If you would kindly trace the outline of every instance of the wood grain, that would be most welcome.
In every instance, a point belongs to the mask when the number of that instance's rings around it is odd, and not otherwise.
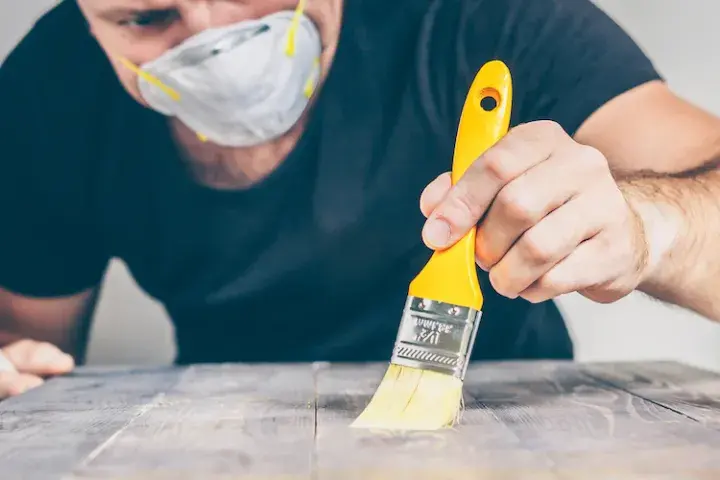
[[[552,479],[556,478],[552,472],[545,471],[549,465],[546,459],[521,446],[519,441],[509,428],[487,410],[470,407],[465,413],[463,424],[452,430],[440,432],[379,432],[349,429],[349,425],[369,401],[387,366],[371,366],[363,369],[353,366],[335,365],[318,371],[318,400],[317,461],[318,479],[331,479],[470,479],[501,478],[521,471],[534,476],[525,478]]]
[[[559,478],[692,478],[691,466],[701,474],[707,469],[720,473],[720,457],[716,453],[720,447],[720,436],[695,422],[645,399],[598,381],[584,373],[578,365],[563,362],[529,363],[518,362],[474,369],[468,376],[468,391],[475,401],[475,408],[489,409],[515,433],[524,447],[544,456],[550,461]]]
[[[309,478],[311,474],[315,423],[315,397],[312,370],[308,365],[283,366],[259,365],[192,366],[185,371],[177,384],[162,395],[149,411],[122,430],[105,449],[75,471],[74,478],[110,478],[114,475],[122,477],[143,473],[140,478],[157,478],[150,475],[161,473],[173,478],[214,478],[227,475],[250,475],[272,478],[290,475],[294,478]]]
[[[466,409],[460,426],[443,432],[407,433],[358,430],[348,427],[370,399],[387,366],[375,364],[201,365],[183,368],[139,369],[81,369],[74,375],[50,380],[45,386],[0,404],[0,479],[235,479],[293,480],[400,479],[663,480],[720,479],[720,375],[671,362],[641,363],[502,362],[472,365],[465,383]]]
[[[691,368],[672,362],[655,362],[651,363],[600,363],[583,366],[585,372],[599,380],[664,407],[670,410],[684,415],[709,427],[720,430],[720,382],[718,374],[696,368]]]
[[[59,478],[68,473],[101,446],[105,444],[119,431],[125,428],[155,404],[161,393],[177,381],[179,371],[172,369],[150,370],[134,370],[86,369],[73,375],[54,379],[42,387],[15,398],[0,402],[0,470],[3,480],[13,478],[24,479]]]

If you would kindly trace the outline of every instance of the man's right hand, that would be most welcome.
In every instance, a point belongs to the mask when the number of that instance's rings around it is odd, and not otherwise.
[[[31,340],[21,340],[10,344],[1,349],[2,353],[14,366],[17,372],[0,371],[0,400],[23,393],[42,384],[45,377],[67,373],[73,370],[75,365],[72,357],[48,342],[38,342]]]

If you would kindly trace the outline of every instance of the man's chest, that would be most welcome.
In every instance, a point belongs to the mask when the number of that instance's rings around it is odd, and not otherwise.
[[[425,186],[440,173],[449,169],[452,156],[451,144],[427,127],[409,104],[399,106],[391,122],[385,119],[382,129],[362,118],[342,122],[334,108],[325,109],[318,139],[304,155],[289,158],[292,163],[280,169],[277,177],[248,192],[216,192],[191,184],[175,158],[154,158],[154,164],[137,160],[116,168],[101,196],[104,210],[102,230],[112,254],[125,260],[140,285],[157,299],[170,304],[221,303],[292,291],[295,296],[320,293],[330,299],[343,299],[363,292],[372,293],[383,281],[394,278],[403,289],[430,253],[422,244],[420,234],[424,220],[419,208],[419,198]]]

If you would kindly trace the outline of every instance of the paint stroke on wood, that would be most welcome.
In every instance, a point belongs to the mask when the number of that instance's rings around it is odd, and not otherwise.
[[[368,478],[380,480],[403,479],[474,479],[493,478],[503,466],[515,471],[541,472],[550,466],[546,459],[521,446],[516,436],[488,410],[469,407],[464,416],[463,424],[452,430],[439,432],[378,432],[350,429],[349,425],[368,403],[385,371],[386,365],[362,369],[347,365],[333,365],[318,371],[318,400],[317,463],[318,480]],[[555,479],[554,474],[550,473],[537,478]]]
[[[378,364],[206,365],[156,369],[81,369],[71,376],[53,379],[39,389],[0,404],[0,479],[202,479],[215,480],[230,478],[293,480],[412,479],[589,480],[602,479],[699,480],[720,478],[720,375],[673,363],[637,363],[503,362],[471,365],[465,383],[465,412],[460,426],[443,432],[375,432],[348,428],[375,391],[387,366]]]

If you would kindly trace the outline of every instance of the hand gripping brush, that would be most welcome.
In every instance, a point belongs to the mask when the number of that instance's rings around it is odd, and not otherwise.
[[[390,365],[371,401],[351,426],[357,428],[408,430],[434,430],[452,426],[459,420],[462,409],[462,388],[480,319],[483,299],[478,280],[475,259],[476,228],[472,228],[461,240],[448,249],[435,251],[423,269],[409,285],[409,294],[402,317]],[[460,179],[470,165],[506,133],[509,125],[512,92],[511,75],[505,64],[499,61],[490,61],[479,70],[471,85],[464,104],[457,132],[451,176],[453,185]]]

